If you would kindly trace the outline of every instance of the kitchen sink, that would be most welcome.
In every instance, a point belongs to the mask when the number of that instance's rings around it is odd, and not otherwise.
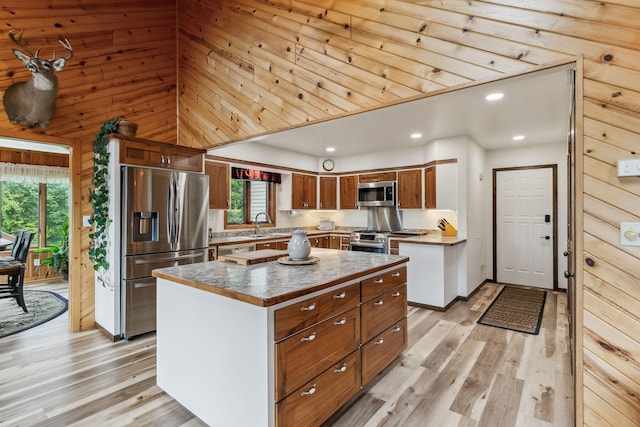
[[[271,233],[270,236],[275,237],[290,237],[291,235],[291,233],[289,232],[273,232],[275,233]]]

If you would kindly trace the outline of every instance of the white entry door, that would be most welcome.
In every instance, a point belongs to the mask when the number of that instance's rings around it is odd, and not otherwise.
[[[533,168],[528,169],[498,170],[495,174],[496,188],[495,192],[496,240],[496,278],[497,282],[554,289],[554,221],[554,168]]]

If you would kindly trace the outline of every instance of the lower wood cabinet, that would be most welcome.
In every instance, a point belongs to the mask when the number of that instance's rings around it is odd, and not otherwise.
[[[407,346],[406,316],[407,312],[406,267],[403,266],[366,279],[352,285],[309,298],[274,312],[276,426],[319,426],[398,357]]]
[[[360,326],[360,315],[359,308],[358,307],[313,326],[276,344],[276,400],[280,400],[352,352],[359,348]]]
[[[285,399],[276,404],[276,426],[283,427],[317,426],[321,424],[335,412],[360,390],[361,382],[360,351],[358,349],[298,389]]]
[[[362,364],[362,385],[367,384],[373,379],[399,355],[407,347],[407,325],[406,316],[395,324],[362,346],[361,350]]]

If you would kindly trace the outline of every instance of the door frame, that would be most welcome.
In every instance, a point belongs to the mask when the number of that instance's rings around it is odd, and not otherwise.
[[[553,272],[553,291],[559,291],[558,280],[558,205],[557,164],[546,164],[544,165],[538,165],[502,168],[494,168],[492,172],[492,206],[493,244],[493,282],[497,281],[497,255],[498,251],[497,234],[497,173],[519,170],[540,169],[552,169],[552,219],[553,217],[552,230]]]

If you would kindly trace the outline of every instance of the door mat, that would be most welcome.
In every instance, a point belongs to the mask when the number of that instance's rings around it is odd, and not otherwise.
[[[42,324],[57,317],[66,311],[68,307],[68,303],[66,299],[58,294],[53,292],[36,290],[24,290],[23,293],[28,312],[26,314],[23,310],[16,302],[14,298],[0,299],[0,338],[15,334]]]
[[[526,333],[536,335],[539,333],[546,297],[546,291],[542,290],[505,286],[480,318],[477,323]]]

